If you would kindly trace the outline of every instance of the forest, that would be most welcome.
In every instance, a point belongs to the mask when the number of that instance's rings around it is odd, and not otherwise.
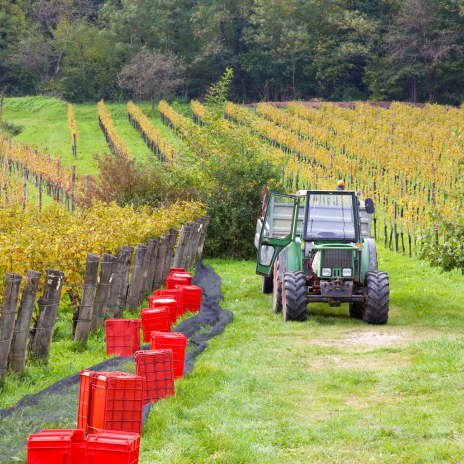
[[[0,0],[0,90],[8,96],[51,95],[76,103],[100,100],[123,101],[129,98],[142,99],[173,98],[182,99],[201,98],[210,84],[218,80],[226,68],[234,69],[230,98],[238,103],[265,101],[309,100],[313,98],[323,98],[330,101],[406,101],[459,105],[464,98],[462,71],[464,67],[464,5],[456,0],[116,0]],[[140,66],[145,66],[145,79],[139,79]]]

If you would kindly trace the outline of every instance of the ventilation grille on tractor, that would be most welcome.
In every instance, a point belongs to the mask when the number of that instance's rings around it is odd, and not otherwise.
[[[339,268],[348,267],[352,267],[352,250],[322,250],[322,267],[341,267]]]

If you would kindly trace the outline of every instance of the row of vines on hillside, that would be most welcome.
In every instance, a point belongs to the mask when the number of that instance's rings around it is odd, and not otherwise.
[[[41,206],[41,195],[42,187],[45,187],[47,195],[51,196],[57,201],[66,202],[67,206],[71,207],[78,198],[83,197],[85,188],[80,179],[76,177],[75,168],[70,170],[63,167],[59,158],[52,160],[50,154],[47,154],[43,149],[28,147],[27,145],[13,142],[4,137],[0,136],[0,157],[3,167],[2,171],[3,175],[3,180],[6,184],[8,176],[10,185],[15,184],[10,180],[16,175],[32,183],[38,188],[39,194],[39,206]],[[12,200],[11,193],[4,184],[4,191],[3,200],[7,202]]]
[[[163,136],[160,130],[154,126],[147,116],[131,101],[127,103],[128,117],[129,121],[135,129],[139,131],[148,148],[155,154],[156,154],[159,160],[165,162],[172,162],[179,158],[177,151]]]
[[[261,153],[264,159],[278,165],[284,165],[287,161],[287,155],[280,148],[273,146],[269,146],[262,143],[262,138],[258,137],[253,134],[249,134],[244,141],[245,146],[257,153]],[[192,101],[191,106],[194,119],[197,123],[208,124],[211,122],[211,116],[207,108],[197,101]],[[224,119],[218,128],[222,133],[233,139],[237,137],[243,137],[243,133],[237,131],[235,125],[228,120]]]
[[[457,167],[463,158],[460,142],[453,134],[453,128],[462,126],[464,115],[462,110],[428,105],[423,110],[396,103],[388,110],[360,104],[353,110],[330,105],[322,105],[320,110],[311,109],[291,102],[287,113],[268,104],[259,104],[255,115],[229,102],[225,109],[226,116],[246,125],[253,131],[260,134],[270,143],[278,143],[293,156],[286,166],[287,177],[298,183],[297,188],[332,188],[337,178],[347,179],[348,187],[374,196],[384,218],[385,243],[388,242],[387,225],[390,225],[389,244],[393,240],[398,251],[400,236],[404,252],[404,234],[408,234],[410,251],[412,238],[430,232],[432,226],[429,213],[436,209],[443,217],[451,219],[456,212],[457,200],[449,193],[456,187],[459,177]]]
[[[94,202],[92,208],[79,208],[72,214],[57,204],[46,207],[41,213],[35,208],[28,207],[24,209],[19,205],[4,205],[0,210],[0,292],[5,280],[5,274],[10,271],[24,276],[29,268],[44,273],[47,268],[59,269],[65,273],[65,288],[77,287],[83,281],[87,252],[101,255],[106,252],[115,254],[117,249],[125,245],[134,246],[138,243],[145,243],[149,237],[154,237],[171,228],[178,228],[204,213],[201,203],[179,202],[168,207],[153,211],[148,207],[136,209],[130,206],[122,207]]]
[[[132,158],[131,152],[125,143],[123,139],[119,136],[115,127],[112,120],[111,115],[105,105],[102,99],[97,106],[98,115],[100,127],[102,131],[105,136],[106,141],[111,152],[115,155],[124,157],[128,159]]]

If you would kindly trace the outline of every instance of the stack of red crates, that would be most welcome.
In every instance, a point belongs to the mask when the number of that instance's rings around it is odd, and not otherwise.
[[[167,297],[176,300],[177,304],[177,316],[178,318],[183,316],[184,312],[183,299],[183,293],[181,289],[171,289],[169,290],[157,290],[154,292],[154,296],[157,297]]]
[[[140,335],[141,321],[138,319],[110,319],[105,321],[106,329],[106,351],[107,355],[113,354],[128,357],[132,356],[140,347]]]
[[[183,377],[185,354],[187,342],[187,338],[183,334],[177,333],[170,333],[152,332],[151,337],[151,343],[150,350],[163,350],[168,349],[172,350],[173,369],[174,379]]]
[[[176,289],[181,290],[183,294],[183,303],[184,311],[197,312],[200,310],[201,303],[202,289],[196,286],[192,285],[176,285]]]
[[[137,375],[119,372],[108,373],[85,371],[81,371],[81,378],[78,415],[78,427],[83,429],[87,433],[95,433],[105,430],[123,431],[141,433],[143,402],[145,387],[145,379]]]
[[[141,318],[143,337],[144,342],[150,342],[150,335],[152,331],[166,332],[167,333],[171,332],[171,326],[169,314],[169,307],[160,307],[153,309],[149,309],[151,308],[141,310]]]
[[[139,459],[140,435],[136,433],[105,431],[95,434],[88,435],[86,440],[84,436],[84,429],[64,429],[62,430],[44,430],[36,434],[30,435],[27,442],[27,464],[102,464],[106,463],[115,464],[137,464]]]
[[[170,325],[175,325],[177,320],[177,312],[178,304],[176,300],[170,297],[158,296],[148,296],[149,304],[150,309],[153,309],[161,307],[168,307],[169,311]]]
[[[174,384],[172,350],[168,349],[164,350],[149,350],[136,352],[135,356],[136,374],[146,379],[145,380],[144,404],[151,402],[156,402],[165,397],[174,395]]]
[[[191,285],[192,281],[192,277],[189,273],[183,272],[185,273],[173,273],[172,275],[168,275],[166,279],[166,289],[174,289],[176,285]]]

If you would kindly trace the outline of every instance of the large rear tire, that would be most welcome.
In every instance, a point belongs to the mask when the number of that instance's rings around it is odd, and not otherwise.
[[[265,294],[269,294],[273,292],[273,272],[270,273],[272,274],[268,277],[263,276],[262,279],[262,293]]]
[[[282,312],[282,287],[283,275],[286,270],[286,257],[285,250],[282,250],[277,257],[274,264],[273,275],[273,311],[277,314]]]
[[[365,306],[363,302],[359,302],[355,301],[357,302],[350,302],[349,305],[349,311],[351,318],[358,319],[363,319],[364,312],[365,310]]]
[[[367,297],[363,317],[364,322],[377,325],[386,324],[388,319],[389,305],[389,281],[387,272],[373,271],[367,271],[365,278],[365,287],[367,291]]]
[[[297,321],[301,322],[307,320],[307,291],[306,278],[304,273],[300,271],[293,271],[289,272],[285,272],[283,277],[282,300],[282,309],[284,322],[291,321]]]

